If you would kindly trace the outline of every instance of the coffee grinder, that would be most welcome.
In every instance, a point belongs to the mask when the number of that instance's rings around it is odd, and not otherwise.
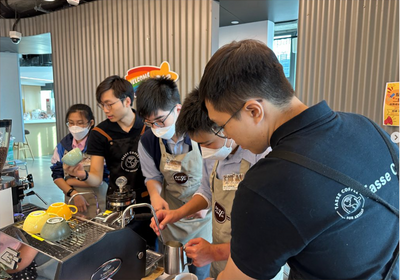
[[[22,164],[26,166],[20,168],[21,162],[15,161],[13,162],[9,162],[5,163],[1,172],[1,176],[8,176],[14,178],[16,184],[13,184],[12,191],[13,203],[14,221],[16,222],[22,219],[22,200],[27,196],[35,195],[46,205],[48,204],[36,193],[30,189],[34,188],[33,175],[28,173],[27,167],[25,162],[22,162]],[[26,177],[20,177],[20,169],[26,170]],[[31,190],[29,192],[25,193],[23,192],[27,190]]]
[[[13,210],[13,206],[12,189],[15,185],[15,178],[8,176],[2,176],[1,173],[7,157],[9,145],[12,124],[12,120],[4,119],[6,120],[0,120],[0,210],[1,214],[0,225],[0,229],[13,223],[14,223]]]
[[[9,141],[11,135],[12,125],[12,120],[0,120],[0,209],[5,216],[5,219],[0,219],[0,228],[5,225],[8,225],[10,220],[9,209],[10,200],[12,204],[13,222],[17,222],[23,218],[22,209],[22,205],[21,203],[24,197],[28,196],[35,195],[46,205],[48,204],[37,194],[32,189],[34,186],[33,178],[32,174],[28,174],[26,163],[19,161],[9,162],[5,163],[7,157]],[[26,177],[20,177],[20,169],[24,169],[26,172]],[[31,190],[25,194],[25,190]],[[21,164],[26,167],[20,168]],[[9,196],[10,191],[11,192],[11,200]]]

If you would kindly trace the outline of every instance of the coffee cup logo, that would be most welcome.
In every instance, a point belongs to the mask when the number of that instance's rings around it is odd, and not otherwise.
[[[215,202],[214,207],[214,216],[215,218],[218,223],[224,223],[226,219],[226,213],[224,207],[217,202]]]
[[[174,174],[174,178],[175,182],[179,184],[183,184],[187,182],[188,180],[188,176],[184,173],[180,172],[182,173],[178,173]]]

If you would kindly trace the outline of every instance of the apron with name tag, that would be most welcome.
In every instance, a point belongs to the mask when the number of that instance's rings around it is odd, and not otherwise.
[[[230,242],[231,238],[231,213],[233,202],[238,185],[243,178],[245,173],[250,169],[250,163],[242,158],[240,165],[239,174],[227,174],[221,179],[217,179],[217,168],[220,161],[216,161],[210,177],[210,185],[212,193],[212,212],[213,244],[221,244]],[[227,261],[215,261],[211,263],[210,276],[216,278],[221,271],[225,268]]]
[[[160,170],[164,178],[163,186],[161,196],[168,204],[171,210],[177,209],[190,200],[201,184],[202,170],[202,159],[197,142],[192,141],[192,150],[187,153],[177,155],[169,154],[166,150],[164,143],[159,138],[161,151]],[[211,243],[211,234],[212,230],[211,226],[211,214],[209,211],[204,218],[188,219],[184,218],[173,224],[168,224],[162,233],[165,242],[171,240],[176,240],[185,244],[192,238],[201,237]]]

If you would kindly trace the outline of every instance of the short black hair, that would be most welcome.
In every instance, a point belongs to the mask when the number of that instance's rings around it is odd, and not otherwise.
[[[129,97],[131,101],[131,104],[133,104],[134,95],[134,91],[133,86],[129,81],[116,75],[113,75],[108,77],[99,84],[96,90],[96,99],[98,103],[101,103],[101,97],[103,93],[111,89],[112,89],[115,97],[119,99],[123,99],[127,97]]]
[[[70,114],[73,113],[79,113],[85,117],[89,122],[92,120],[94,121],[94,117],[93,113],[91,109],[88,105],[84,104],[73,104],[68,110],[66,114],[65,121],[65,123],[68,123],[68,119]],[[94,127],[94,123],[91,127],[92,128]]]
[[[141,82],[137,89],[136,94],[136,105],[138,114],[143,118],[147,118],[159,110],[165,110],[163,111],[171,110],[176,104],[180,104],[180,95],[176,83],[172,79],[162,76],[161,77],[149,78]]]
[[[207,64],[199,85],[200,99],[203,103],[206,99],[216,110],[233,114],[250,98],[261,98],[267,100],[277,107],[284,108],[290,102],[294,95],[294,91],[291,85],[285,76],[282,65],[279,62],[273,51],[260,41],[254,40],[244,40],[240,41],[235,41],[222,47],[215,53]]]
[[[203,110],[202,103],[199,98],[199,91],[197,87],[188,94],[184,101],[179,115],[176,124],[176,134],[180,136],[186,134],[186,133],[192,136],[199,132],[203,132],[212,133],[211,127],[214,123],[209,119],[208,114]]]

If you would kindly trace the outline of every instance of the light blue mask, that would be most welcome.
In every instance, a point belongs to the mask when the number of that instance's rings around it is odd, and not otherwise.
[[[233,140],[231,138],[231,143],[229,147],[226,146],[227,140],[229,139],[225,139],[225,143],[224,144],[221,148],[217,149],[213,149],[204,147],[201,147],[202,155],[203,159],[209,159],[220,160],[224,160],[232,151]]]
[[[151,129],[154,135],[157,137],[167,140],[171,139],[174,135],[175,133],[175,124],[176,122],[175,111],[173,112],[174,116],[174,122],[171,126],[156,128],[151,127]]]
[[[154,135],[157,137],[168,140],[172,138],[175,133],[175,123],[172,125],[167,127],[157,128],[154,129],[153,126],[151,129]]]

